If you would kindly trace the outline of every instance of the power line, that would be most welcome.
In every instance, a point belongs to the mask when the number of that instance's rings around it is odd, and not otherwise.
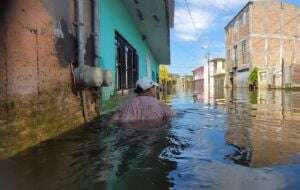
[[[197,36],[197,38],[199,37],[198,34],[199,36],[197,29],[196,23],[193,17],[191,9],[187,0],[184,0],[185,6],[189,15],[189,16],[191,20],[191,22],[186,22],[188,23],[192,23],[193,28]],[[199,57],[195,55],[191,55],[193,54],[197,54],[195,52],[191,54],[189,50],[186,50],[186,49],[182,47],[177,45],[177,47],[180,47],[180,49],[184,50],[184,51],[186,54],[191,56],[192,58],[193,56],[192,60],[195,61],[199,60]],[[200,48],[205,50],[210,48],[205,48],[201,46]],[[202,55],[201,57],[205,57],[205,54],[204,56]]]
[[[184,0],[185,4],[186,7],[188,12],[193,25],[195,31],[197,34],[197,29],[195,28],[197,28],[193,17],[191,11],[190,6],[189,8],[189,4],[187,0]]]
[[[178,44],[177,43],[176,48],[178,48],[184,52],[185,52],[185,54],[190,56],[193,57],[198,57],[198,56],[200,53],[200,51],[194,52],[197,50],[193,51],[195,50],[190,48],[188,49],[187,49],[184,47]]]
[[[189,5],[188,0],[184,0],[186,9],[187,9],[188,13],[190,17],[191,21],[192,24],[198,40],[200,34],[199,33],[197,30],[197,28],[196,23],[198,23],[200,22],[196,22],[195,19],[193,17],[192,12]],[[206,48],[201,48],[204,49]],[[189,23],[188,21],[187,23]]]

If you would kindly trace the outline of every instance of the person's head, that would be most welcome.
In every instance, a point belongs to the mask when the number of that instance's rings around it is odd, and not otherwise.
[[[156,95],[156,87],[160,86],[158,85],[159,84],[150,79],[146,77],[141,79],[140,79],[136,82],[136,86],[135,93],[137,93],[139,95],[153,96],[154,98]]]

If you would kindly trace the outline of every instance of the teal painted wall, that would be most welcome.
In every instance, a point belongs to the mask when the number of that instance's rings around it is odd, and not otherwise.
[[[100,54],[100,61],[99,66],[104,69],[109,70],[113,73],[113,85],[110,87],[103,87],[101,91],[102,95],[102,100],[108,100],[110,96],[114,94],[115,84],[115,64],[115,54],[116,56],[115,47],[115,31],[118,31],[137,51],[139,58],[139,78],[146,76],[146,69],[147,71],[146,60],[147,54],[148,52],[152,65],[152,71],[154,71],[157,76],[158,70],[158,64],[147,45],[142,39],[142,35],[139,31],[134,21],[129,13],[126,8],[120,0],[100,0],[100,36],[99,40]]]

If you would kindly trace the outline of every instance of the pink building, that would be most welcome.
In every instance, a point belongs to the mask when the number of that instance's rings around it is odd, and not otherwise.
[[[194,80],[195,90],[196,92],[200,92],[203,91],[204,85],[204,66],[201,66],[197,68],[192,71],[193,72]]]

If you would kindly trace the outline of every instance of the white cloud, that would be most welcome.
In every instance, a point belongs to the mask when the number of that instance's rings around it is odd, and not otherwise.
[[[213,22],[213,16],[211,13],[198,8],[192,8],[191,11],[192,19],[188,11],[184,7],[180,7],[176,9],[175,14],[175,28],[174,26],[175,35],[179,40],[188,41],[197,41],[199,37]]]
[[[218,19],[214,19],[220,16],[219,12],[222,12],[237,8],[239,6],[246,4],[249,0],[186,0],[189,6],[191,11],[192,19],[189,13],[184,0],[177,0],[177,6],[175,10],[175,22],[174,33],[177,40],[184,41],[188,41],[192,42],[197,41],[202,34],[215,24],[217,20],[230,20],[231,17],[222,15],[223,17]]]

